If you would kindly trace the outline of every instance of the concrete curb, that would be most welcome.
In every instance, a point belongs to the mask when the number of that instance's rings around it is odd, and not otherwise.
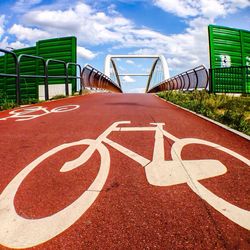
[[[200,117],[201,118],[210,122],[227,130],[244,138],[245,139],[250,140],[250,136],[247,135],[243,133],[229,127],[225,125],[211,119],[195,112],[185,108],[173,103],[166,100],[162,98],[155,94],[155,96],[162,100],[163,101],[164,101],[172,105],[182,109],[191,113],[195,115]]]

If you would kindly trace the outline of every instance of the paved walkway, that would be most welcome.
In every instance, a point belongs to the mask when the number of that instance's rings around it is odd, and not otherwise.
[[[93,94],[85,96],[74,97],[27,107],[23,110],[0,112],[0,249],[34,247],[34,249],[250,249],[250,187],[249,183],[250,175],[249,165],[250,153],[250,145],[249,141],[198,117],[163,101],[153,95],[141,94]]]

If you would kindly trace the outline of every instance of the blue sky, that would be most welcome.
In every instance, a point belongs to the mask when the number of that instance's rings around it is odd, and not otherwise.
[[[63,36],[76,36],[78,40],[78,61],[81,65],[88,63],[103,71],[105,55],[110,54],[162,54],[166,57],[169,67],[171,76],[204,63],[209,68],[208,53],[208,45],[207,28],[208,24],[214,24],[250,30],[250,0],[244,0],[151,0],[84,0],[76,1],[56,0],[52,1],[46,0],[1,0],[0,5],[0,48],[12,47],[16,49],[34,45],[37,40]],[[116,62],[120,73],[147,73],[151,65],[152,60],[128,60],[124,59]],[[122,77],[123,89],[130,92],[141,92],[146,86],[146,77],[126,77]]]

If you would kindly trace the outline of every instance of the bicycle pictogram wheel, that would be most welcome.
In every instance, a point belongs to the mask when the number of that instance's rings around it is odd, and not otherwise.
[[[246,228],[246,229],[250,230],[250,211],[243,209],[232,204],[220,197],[215,194],[208,189],[203,185],[196,179],[191,177],[187,183],[192,190],[200,197],[213,207],[215,209],[229,219],[242,227]],[[250,165],[250,161],[243,156],[229,149],[218,144],[203,140],[192,138],[184,138],[186,139],[181,139],[175,142],[172,147],[171,152],[172,156],[178,159],[182,160],[181,153],[184,147],[191,144],[199,144],[212,147],[213,148],[222,151],[231,156],[234,157],[244,163],[249,167]]]
[[[95,144],[95,140],[88,139],[84,139],[79,141],[60,145],[41,155],[24,168],[20,173],[15,176],[0,195],[0,210],[5,211],[5,213],[0,213],[0,219],[1,223],[0,232],[0,243],[5,246],[13,248],[25,248],[34,246],[45,242],[59,234],[65,230],[81,217],[94,202],[98,196],[104,185],[108,176],[110,165],[109,150],[101,143],[97,145]],[[26,219],[17,214],[14,205],[14,201],[17,190],[24,180],[31,172],[35,168],[46,159],[56,153],[64,149],[74,146],[82,145],[86,145],[90,146],[84,151],[86,152],[93,144],[96,150],[99,152],[101,161],[99,170],[95,179],[86,191],[71,204],[62,210],[47,217],[36,219]],[[92,155],[93,151],[89,154],[85,154],[85,163],[89,160]],[[83,159],[81,159],[78,166],[74,166],[79,168],[83,163]]]

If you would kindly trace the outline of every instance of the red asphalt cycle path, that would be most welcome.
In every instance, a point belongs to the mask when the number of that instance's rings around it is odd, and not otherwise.
[[[78,221],[62,233],[50,240],[32,248],[37,249],[250,249],[250,232],[227,219],[195,194],[185,183],[168,187],[160,187],[152,186],[147,182],[144,169],[131,159],[107,145],[111,158],[111,165],[109,175],[102,191],[94,203]],[[0,122],[0,193],[17,174],[34,159],[51,149],[64,143],[76,141],[87,138],[95,139],[114,122],[130,120],[132,126],[147,126],[153,122],[165,122],[164,129],[179,138],[197,138],[207,140],[219,144],[232,150],[250,159],[250,145],[249,141],[177,107],[163,101],[153,95],[145,94],[92,94],[84,96],[75,97],[39,104],[46,107],[50,110],[59,106],[75,104],[80,105],[79,109],[63,113],[52,113],[32,120],[19,122],[12,119]],[[18,214],[26,218],[41,218],[52,214],[62,209],[73,202],[90,185],[98,171],[99,155],[96,151],[84,168],[78,168],[66,173],[58,172],[64,162],[77,157],[87,146],[75,146],[58,153],[46,160],[27,177],[19,189],[15,198],[15,206]],[[187,160],[204,159],[218,159],[227,167],[228,172],[224,175],[200,181],[202,184],[221,197],[233,204],[250,211],[249,186],[250,172],[244,163],[222,152],[203,145],[190,145],[183,150],[182,158]],[[154,140],[154,132],[112,132],[109,138],[149,159],[152,159]],[[165,160],[170,159],[170,150],[172,143],[169,139],[165,139]],[[0,118],[8,116],[8,111],[0,112]],[[1,245],[0,249],[9,249]]]

